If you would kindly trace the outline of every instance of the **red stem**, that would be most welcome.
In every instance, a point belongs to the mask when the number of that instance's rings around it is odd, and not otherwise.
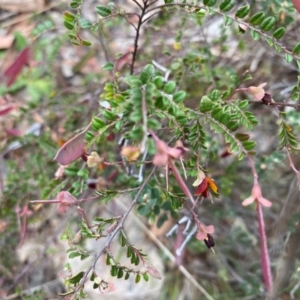
[[[192,202],[193,206],[194,207],[196,203],[189,189],[181,176],[172,159],[169,159],[169,166],[171,169],[177,182],[184,193],[190,200]]]
[[[259,225],[259,232],[261,247],[261,254],[262,268],[264,281],[267,291],[271,291],[272,285],[273,284],[272,280],[272,276],[270,264],[270,260],[267,245],[267,240],[265,232],[265,226],[262,209],[261,205],[258,200],[257,203],[257,213]]]

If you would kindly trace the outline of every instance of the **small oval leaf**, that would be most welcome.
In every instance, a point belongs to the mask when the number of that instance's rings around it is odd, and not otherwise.
[[[295,54],[299,54],[300,52],[300,42],[298,43],[297,43],[293,49],[293,53]]]
[[[263,20],[265,15],[264,12],[260,12],[256,14],[250,18],[249,23],[253,25],[259,25]]]
[[[203,4],[206,6],[211,7],[215,5],[216,4],[216,0],[203,0]]]
[[[273,37],[277,39],[280,39],[285,33],[286,29],[283,27],[279,27],[281,28],[276,29],[274,33],[273,32]]]
[[[250,7],[248,5],[244,5],[246,6],[239,7],[235,14],[235,17],[239,18],[243,18],[247,16],[248,15],[250,11]]]
[[[100,5],[96,6],[96,11],[100,16],[105,17],[109,16],[111,13],[111,12],[110,8],[106,6],[105,6]]]
[[[263,21],[260,26],[261,29],[265,31],[268,31],[272,29],[276,21],[276,20],[273,16],[269,16],[271,17],[268,17],[264,20]]]
[[[155,73],[155,69],[153,65],[151,64],[149,64],[145,66],[140,75],[140,79],[144,84],[148,82]]]
[[[233,7],[235,3],[235,1],[233,0],[224,0],[220,5],[219,7],[221,11],[227,12],[231,10]]]

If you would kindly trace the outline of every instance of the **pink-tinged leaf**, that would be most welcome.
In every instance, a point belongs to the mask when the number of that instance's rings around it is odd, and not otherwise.
[[[11,105],[7,107],[0,110],[0,116],[3,116],[7,114],[16,108],[16,107],[15,105]]]
[[[300,0],[292,0],[294,6],[299,13],[300,13]]]
[[[8,77],[9,78],[6,85],[9,86],[14,83],[16,79],[25,65],[28,65],[30,57],[30,48],[28,47],[23,50],[12,64],[4,71],[4,75]]]
[[[54,159],[55,161],[56,159],[58,163],[62,165],[67,165],[71,163],[80,157],[85,153],[85,143],[84,141],[85,131],[80,133],[65,143],[58,151]]]
[[[8,135],[15,136],[22,136],[22,132],[20,130],[12,128],[8,128],[10,129],[5,129],[5,130]]]
[[[151,266],[147,266],[147,272],[153,277],[157,279],[160,279],[161,281],[162,277],[162,276],[155,267]]]
[[[114,69],[115,72],[120,71],[126,64],[130,64],[132,61],[132,57],[133,53],[131,52],[129,52],[123,55],[115,62]]]

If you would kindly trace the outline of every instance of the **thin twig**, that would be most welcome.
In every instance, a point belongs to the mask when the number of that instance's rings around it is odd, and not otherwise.
[[[136,34],[134,44],[133,56],[132,58],[131,69],[130,73],[133,74],[134,72],[134,66],[136,59],[138,49],[138,45],[140,33],[141,27],[143,23],[143,18],[146,13],[147,7],[146,3],[144,3],[144,7],[141,6],[137,1],[133,0],[133,2],[134,2],[139,6],[141,10],[141,14],[139,16],[139,20],[136,29]]]
[[[300,109],[300,104],[296,104],[283,102],[272,102],[266,103],[262,101],[258,101],[252,100],[254,101],[248,101],[248,103],[255,104],[261,104],[269,106],[275,106],[278,107],[276,106],[286,107],[284,106],[288,107],[292,107],[298,110]]]
[[[74,292],[74,296],[70,299],[75,299],[76,295],[83,286],[86,281],[88,276],[92,269],[95,269],[96,264],[100,257],[103,255],[107,248],[109,248],[112,241],[117,234],[123,227],[124,223],[126,220],[129,214],[133,208],[136,204],[141,194],[145,187],[152,177],[155,171],[156,171],[156,167],[154,167],[148,176],[145,180],[140,187],[140,188],[130,206],[121,218],[118,223],[117,227],[107,236],[107,240],[105,244],[99,252],[95,254],[95,258],[93,262],[85,272],[84,276],[83,277]]]
[[[138,217],[134,216],[133,215],[134,220],[137,224],[149,237],[163,252],[165,256],[166,256],[170,259],[172,263],[176,264],[176,258],[170,251],[155,235],[152,231],[148,229]],[[178,269],[191,283],[209,300],[215,300],[196,279],[189,272],[183,265],[179,265]],[[118,205],[122,207],[122,208],[125,207],[123,203],[121,201],[117,201]]]

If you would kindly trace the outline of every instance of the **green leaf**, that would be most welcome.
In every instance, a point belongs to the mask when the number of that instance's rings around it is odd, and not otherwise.
[[[131,273],[127,272],[124,278],[126,280],[128,280],[130,276],[130,274]]]
[[[272,16],[270,16],[263,20],[263,21],[260,26],[261,29],[265,31],[268,31],[272,29],[276,21],[276,19]]]
[[[130,114],[129,119],[129,120],[136,123],[142,120],[142,113],[140,109],[136,109]]]
[[[92,43],[86,40],[81,40],[82,45],[85,46],[91,46],[92,44]]]
[[[119,279],[123,277],[123,270],[121,268],[118,270],[117,277],[118,279],[119,277]]]
[[[212,107],[213,107],[213,103],[207,96],[203,96],[201,99],[200,106],[199,108],[202,113],[207,113],[205,112],[211,111]]]
[[[243,144],[244,148],[248,151],[252,150],[254,147],[255,149],[256,143],[255,141],[244,141]]]
[[[135,283],[136,283],[140,282],[141,276],[140,274],[137,274],[135,279]]]
[[[224,0],[220,5],[219,7],[221,11],[227,12],[231,10],[233,7],[235,3],[235,1],[233,0]]]
[[[263,21],[265,16],[264,12],[260,12],[256,14],[250,18],[249,23],[253,25],[258,25]]]
[[[69,279],[68,280],[69,283],[74,284],[78,283],[83,277],[84,276],[84,272],[82,270],[81,272],[77,274]]]
[[[235,75],[231,75],[230,78],[236,86],[237,84],[238,86],[239,81],[238,77]]]
[[[161,76],[157,76],[153,79],[155,80],[153,81],[157,88],[160,88],[164,85],[165,81],[163,77]]]
[[[79,24],[82,29],[88,29],[92,27],[92,26],[91,22],[90,22],[86,20],[81,18],[79,21]]]
[[[239,7],[235,14],[235,17],[239,18],[243,18],[247,16],[248,15],[250,11],[250,7],[248,5],[244,5],[246,6]]]
[[[291,55],[287,54],[285,54],[285,58],[288,63],[291,63],[293,61],[293,57]]]
[[[254,41],[255,40],[259,40],[260,36],[261,35],[257,32],[253,30],[250,30],[250,33]]]
[[[112,71],[114,68],[114,64],[110,62],[108,63],[107,63],[101,68],[104,70],[108,71]]]
[[[70,3],[70,6],[75,9],[76,8],[80,5],[80,3],[75,1],[74,1]]]
[[[126,245],[126,239],[122,233],[120,235],[120,240],[122,248],[123,247]]]
[[[176,85],[175,81],[169,81],[164,87],[164,92],[168,94],[172,94],[174,91],[176,87]]]
[[[226,15],[224,15],[223,18],[224,18],[224,22],[225,26],[227,26],[231,25],[234,21],[233,19]]]
[[[106,125],[105,121],[104,121],[101,119],[97,117],[94,117],[92,120],[92,128],[94,131],[98,131],[99,129],[105,127],[103,126],[107,126]]]
[[[277,39],[280,39],[285,33],[286,29],[283,27],[279,27],[281,28],[276,29],[274,33],[273,32],[273,37]]]
[[[127,254],[126,254],[128,258],[131,257],[132,253],[133,252],[131,247],[128,246],[127,249]]]
[[[215,101],[219,100],[220,96],[220,91],[218,90],[213,90],[210,95],[210,99],[213,101]]]
[[[110,111],[108,110],[104,110],[102,114],[104,115],[102,116],[108,120],[113,121],[116,119],[116,115]]]
[[[64,21],[64,25],[67,29],[71,30],[74,29],[74,25],[66,21]]]
[[[147,121],[147,126],[148,128],[153,130],[157,130],[161,128],[161,123],[157,120],[153,118],[149,118]]]
[[[215,5],[216,4],[216,0],[203,0],[203,4],[206,6],[211,7]]]
[[[236,139],[238,139],[240,141],[245,141],[249,140],[250,137],[249,134],[240,133],[236,133],[235,135]]]
[[[265,38],[265,39],[269,45],[270,46],[272,47],[274,44],[274,43],[270,38],[266,37]]]
[[[149,64],[145,66],[140,75],[140,79],[144,85],[146,83],[154,76],[155,72],[155,69],[153,65],[151,64]]]
[[[76,17],[71,13],[67,11],[65,12],[64,12],[63,16],[65,21],[70,22],[74,21]]]
[[[89,142],[90,141],[94,138],[94,133],[90,131],[87,131],[85,134],[85,141]]]
[[[297,43],[293,49],[293,53],[295,54],[299,54],[300,52],[300,42],[298,43]]]
[[[173,96],[173,98],[174,102],[179,103],[183,101],[186,97],[186,92],[184,91],[180,91],[176,92]]]
[[[67,256],[70,258],[74,258],[80,256],[81,254],[77,252],[72,252]]]
[[[147,283],[149,280],[149,275],[146,273],[144,273],[143,276],[144,279]]]
[[[117,276],[118,270],[116,266],[114,265],[112,266],[111,267],[111,271],[110,269],[111,276],[114,276],[112,277]]]
[[[252,75],[248,73],[249,74],[246,74],[243,78],[243,82],[247,81],[252,79]]]
[[[105,17],[109,16],[111,13],[111,9],[109,7],[100,5],[97,5],[95,9],[96,9],[96,11],[100,16]]]

